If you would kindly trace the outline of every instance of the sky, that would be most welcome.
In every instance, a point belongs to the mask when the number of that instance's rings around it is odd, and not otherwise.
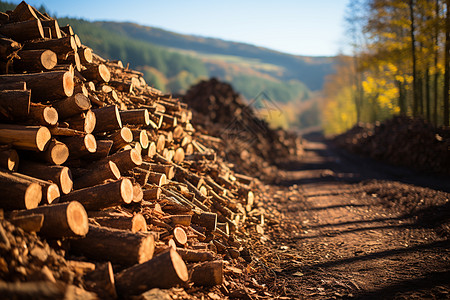
[[[143,25],[152,26],[184,34],[193,34],[199,36],[219,38],[226,40],[252,44],[291,54],[313,56],[334,56],[344,49],[344,16],[345,8],[349,0],[231,0],[224,1],[210,0],[108,0],[77,0],[73,1],[61,0],[27,0],[28,4],[38,7],[42,4],[53,14],[59,17],[74,17],[88,20],[129,21]],[[8,0],[16,4],[21,0]]]

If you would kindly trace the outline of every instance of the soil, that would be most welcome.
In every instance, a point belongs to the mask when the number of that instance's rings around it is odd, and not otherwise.
[[[238,297],[250,299],[423,299],[450,299],[450,183],[450,178],[425,175],[402,168],[392,167],[379,162],[349,154],[335,148],[318,135],[311,135],[305,142],[305,155],[299,163],[289,163],[290,170],[285,170],[278,185],[264,188],[261,205],[271,212],[276,208],[280,222],[268,220],[264,235],[252,242],[246,251],[250,253],[252,260],[246,268],[244,276],[250,276],[253,284],[247,285]]]

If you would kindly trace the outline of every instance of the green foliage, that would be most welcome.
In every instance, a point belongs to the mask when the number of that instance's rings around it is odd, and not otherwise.
[[[7,2],[0,1],[0,10],[1,12],[5,12],[9,10],[15,10],[13,9],[17,6],[15,4]]]

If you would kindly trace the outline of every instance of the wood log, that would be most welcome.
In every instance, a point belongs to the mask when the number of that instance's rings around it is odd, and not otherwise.
[[[117,291],[120,296],[135,295],[142,293],[152,288],[170,288],[185,283],[189,277],[186,265],[185,264],[179,254],[175,250],[171,249],[168,251],[163,253],[144,263],[133,266],[117,274],[116,279],[116,285]]]
[[[16,74],[0,75],[0,82],[9,83],[19,81],[26,82],[28,88],[31,89],[31,100],[48,100],[59,99],[72,96],[74,85],[73,76],[71,72],[65,71],[51,71],[49,72],[26,74]]]
[[[0,90],[0,118],[8,120],[18,120],[23,119],[27,117],[30,111],[31,90]]]
[[[50,204],[54,201],[59,199],[60,195],[59,188],[56,184],[49,181],[44,180],[27,175],[19,173],[12,173],[12,175],[34,182],[40,185],[41,187],[42,193],[42,197],[41,202],[44,204]]]
[[[77,47],[74,39],[71,35],[66,37],[64,37],[57,39],[46,39],[42,40],[30,41],[24,44],[24,50],[32,50],[45,49],[50,50],[57,54],[58,58],[64,58],[68,53],[72,51],[76,51]]]
[[[88,170],[85,174],[78,178],[74,179],[74,188],[77,189],[94,186],[100,184],[109,179],[117,180],[121,178],[120,172],[115,163],[111,161],[99,165],[95,168]]]
[[[51,137],[50,131],[46,127],[36,126],[29,126],[6,124],[0,124],[0,143],[11,144],[15,147],[19,149],[39,151],[43,151],[46,147]]]
[[[162,134],[160,134],[157,138],[156,145],[156,149],[157,153],[162,153],[162,152],[165,148],[166,141],[166,137]]]
[[[38,19],[38,17],[35,12],[33,8],[24,1],[22,1],[22,2],[18,4],[14,10],[10,13],[9,20],[11,22],[21,22],[30,20],[34,20]]]
[[[106,138],[113,141],[113,145],[111,149],[112,152],[115,152],[120,149],[129,144],[133,141],[133,134],[131,130],[127,127],[122,127],[121,129],[116,131]]]
[[[32,161],[22,160],[19,168],[19,172],[33,177],[51,181],[55,183],[59,186],[61,193],[67,194],[71,191],[73,186],[73,182],[71,172],[69,168],[64,166],[46,165],[38,163]]]
[[[58,101],[52,103],[53,107],[57,110],[60,118],[63,119],[79,114],[91,108],[91,103],[88,97],[87,97],[81,93],[78,93],[73,95],[62,100]]]
[[[147,224],[145,219],[142,214],[137,214],[132,217],[123,216],[111,217],[105,217],[95,218],[95,221],[101,225],[107,227],[124,230],[128,230],[134,233],[137,232],[147,232]]]
[[[107,157],[106,159],[113,161],[117,166],[122,174],[142,164],[142,159],[141,155],[135,148],[127,150],[121,151]]]
[[[87,157],[85,157],[85,159],[94,160],[99,160],[104,159],[109,155],[111,147],[112,147],[113,143],[113,141],[109,140],[98,140],[97,143],[97,149],[95,153],[93,153]]]
[[[102,299],[116,299],[117,295],[115,285],[114,274],[111,262],[107,262],[98,264],[93,271],[89,273],[83,278],[86,283],[86,289],[90,291],[94,292]]]
[[[178,245],[185,245],[187,242],[187,235],[184,229],[180,227],[175,227],[173,231],[173,236],[174,240],[177,244]]]
[[[71,241],[71,249],[75,252],[80,253],[89,258],[96,260],[103,261],[107,258],[110,262],[126,266],[143,263],[149,260],[153,257],[154,247],[154,239],[153,235],[138,233],[133,233],[128,231],[90,225],[88,234],[83,238]],[[124,252],[118,249],[126,250]]]
[[[83,65],[92,63],[93,58],[92,57],[92,50],[88,47],[83,46],[78,49],[78,53],[80,60],[81,64],[83,64]]]
[[[60,282],[41,281],[27,282],[17,282],[11,283],[2,281],[0,284],[0,294],[6,299],[81,299],[97,299],[96,295],[78,287]]]
[[[152,201],[160,199],[161,193],[161,188],[158,186],[146,186],[144,190],[143,191],[143,200],[148,201]]]
[[[175,151],[174,155],[173,156],[173,162],[178,164],[184,161],[185,155],[184,149],[182,147],[178,147]]]
[[[155,156],[156,152],[156,144],[154,142],[150,142],[146,152],[147,152],[147,158],[151,159],[152,158]]]
[[[142,187],[139,183],[135,182],[133,184],[133,202],[141,202],[143,199],[143,194]]]
[[[26,86],[26,82],[21,81],[15,82],[16,81],[12,81],[10,82],[0,82],[0,90],[20,90],[22,91],[27,90]],[[0,40],[1,42],[1,37]],[[1,50],[1,46],[0,48]]]
[[[162,164],[157,164],[153,163],[143,162],[141,168],[150,170],[156,172],[165,174],[168,180],[169,179],[170,180],[174,178],[175,174],[175,169],[172,165]]]
[[[73,51],[74,52],[70,52],[66,55],[65,59],[60,59],[60,63],[65,64],[69,64],[73,65],[75,70],[81,73],[82,67],[80,59],[80,58],[77,52]]]
[[[109,82],[111,76],[110,73],[109,69],[103,64],[98,64],[92,63],[94,64],[85,64],[86,69],[81,71],[81,74],[88,80],[90,80],[96,82]]]
[[[128,110],[120,111],[120,113],[121,119],[123,124],[137,125],[141,125],[148,126],[150,122],[150,118],[149,113],[147,109],[131,109],[133,110]]]
[[[62,139],[62,140],[69,150],[69,157],[72,159],[77,158],[91,154],[96,152],[97,146],[95,137],[91,134],[87,134],[84,136],[77,136],[69,137]]]
[[[19,59],[14,60],[13,65],[15,71],[25,71],[29,72],[34,71],[45,71],[50,70],[56,66],[57,62],[57,55],[51,50],[42,49],[40,50],[22,50],[17,53]]]
[[[60,198],[60,202],[78,201],[88,210],[97,210],[114,206],[131,203],[133,196],[133,185],[129,178],[121,178],[121,179],[103,184],[98,185],[74,191]]]
[[[217,215],[216,213],[206,212],[200,212],[194,211],[194,213],[192,216],[192,223],[200,226],[205,228],[209,231],[212,232],[216,230],[217,226]]]
[[[53,107],[36,103],[31,103],[30,108],[29,114],[29,118],[32,119],[31,123],[34,123],[38,125],[47,126],[53,126],[57,124],[58,120],[58,112]]]
[[[67,266],[75,273],[83,276],[84,275],[93,271],[96,270],[96,266],[94,263],[82,261],[70,260],[66,260]]]
[[[220,261],[215,261],[205,262],[198,264],[193,265],[189,267],[190,277],[190,282],[193,282],[197,286],[210,286],[221,285],[223,282],[223,260],[218,260]]]
[[[31,209],[37,207],[41,201],[42,197],[42,189],[40,185],[28,179],[23,178],[6,172],[0,171],[0,189],[4,196],[0,198],[0,204],[1,208],[8,210],[19,209]]]
[[[49,19],[51,20],[41,20],[42,26],[45,27],[49,27],[51,30],[51,34],[52,38],[57,39],[62,38],[62,36],[60,28],[58,23],[57,20],[53,19]]]
[[[19,22],[5,24],[0,27],[0,34],[13,39],[16,41],[21,42],[35,39],[44,38],[44,34],[43,27],[39,19],[33,19],[35,20],[30,20]]]
[[[71,26],[69,25],[65,25],[67,26],[60,26],[60,30],[66,34],[68,36],[73,36],[74,34],[74,32]]]
[[[37,214],[44,214],[44,223],[39,233],[44,236],[50,238],[77,237],[86,235],[89,229],[87,214],[83,206],[79,202],[73,201],[72,202],[55,204],[45,206],[41,206],[33,209],[17,211],[12,211],[12,217],[27,216]]]
[[[19,216],[9,219],[9,221],[17,227],[19,227],[28,232],[39,232],[42,227],[44,219],[44,215],[42,214],[35,214],[33,215],[23,216]]]
[[[191,221],[192,215],[185,214],[187,215],[170,215],[162,217],[161,220],[169,222],[172,226],[178,225],[183,226],[189,227],[191,225]]]
[[[54,139],[52,139],[48,144],[48,145],[45,151],[38,153],[32,154],[36,157],[44,161],[48,162],[52,164],[59,165],[63,164],[68,158],[69,156],[69,148],[63,143]]]
[[[0,167],[9,171],[17,171],[17,170],[19,166],[19,156],[16,150],[12,149],[4,149],[0,150]]]
[[[119,111],[117,106],[113,105],[91,110],[95,113],[96,119],[96,124],[95,128],[93,132],[98,133],[107,132],[120,129],[122,128],[122,124]]]
[[[132,82],[120,81],[114,80],[110,80],[109,83],[112,86],[117,90],[121,92],[127,93],[131,93],[133,90],[133,84]]]
[[[70,128],[83,132],[88,133],[88,134],[93,132],[95,128],[96,124],[96,116],[94,112],[90,110],[85,111],[87,112],[73,116],[68,119],[65,120],[69,125]]]

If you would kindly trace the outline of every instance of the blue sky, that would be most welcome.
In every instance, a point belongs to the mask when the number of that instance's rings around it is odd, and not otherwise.
[[[336,55],[344,46],[343,40],[344,30],[343,20],[345,8],[349,0],[262,0],[258,1],[234,0],[227,1],[205,0],[125,0],[97,0],[93,1],[81,0],[70,1],[62,0],[28,0],[29,4],[38,7],[42,4],[52,13],[59,17],[69,16],[92,20],[130,21],[140,24],[158,27],[180,33],[221,38],[227,40],[249,43],[288,53],[302,55],[323,56]],[[19,0],[8,0],[18,5]]]

